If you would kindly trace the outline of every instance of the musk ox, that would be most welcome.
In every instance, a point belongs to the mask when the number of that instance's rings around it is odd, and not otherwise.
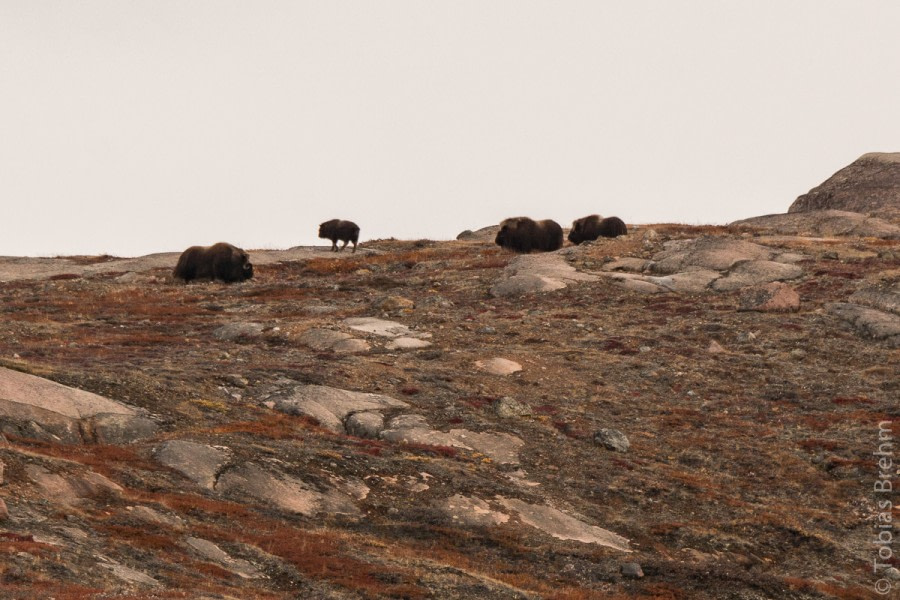
[[[532,251],[552,251],[561,248],[563,243],[563,234],[561,226],[553,220],[547,220],[535,221],[526,217],[508,218],[501,222],[495,241],[498,246],[527,254]]]
[[[173,276],[186,282],[196,279],[220,280],[227,283],[243,281],[253,277],[253,267],[249,260],[249,254],[242,249],[227,243],[221,242],[208,247],[194,246],[187,249],[182,253],[173,272]]]
[[[335,219],[322,223],[319,228],[318,237],[332,240],[332,246],[331,251],[336,251],[343,250],[349,242],[353,242],[353,248],[352,252],[355,253],[360,229],[354,222]],[[337,243],[338,240],[343,241],[343,245],[338,250]]]
[[[592,215],[578,219],[573,222],[572,228],[568,236],[568,240],[576,245],[582,242],[595,240],[599,237],[604,237],[613,238],[618,236],[627,234],[627,229],[625,224],[620,218],[616,217],[601,218],[599,215]]]

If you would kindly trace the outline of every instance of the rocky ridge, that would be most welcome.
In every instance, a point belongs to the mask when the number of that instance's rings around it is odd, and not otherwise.
[[[837,231],[810,237],[748,224],[739,228],[662,225],[636,229],[631,235],[529,257],[507,254],[479,238],[450,242],[373,242],[353,256],[309,250],[253,253],[259,276],[241,285],[173,284],[166,259],[49,259],[35,272],[18,259],[0,260],[0,416],[0,551],[0,596],[23,598],[123,595],[136,597],[279,598],[627,598],[871,597],[869,531],[878,511],[868,490],[878,469],[870,457],[879,422],[897,421],[898,242]]]

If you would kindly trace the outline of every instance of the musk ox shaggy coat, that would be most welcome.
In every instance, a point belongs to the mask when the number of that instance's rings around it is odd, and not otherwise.
[[[526,253],[533,251],[552,251],[561,248],[563,243],[563,234],[561,226],[553,220],[547,220],[535,221],[526,217],[508,218],[501,222],[499,231],[494,242],[499,246],[519,252]]]
[[[343,250],[349,242],[353,243],[353,251],[355,254],[360,229],[354,222],[335,219],[322,223],[319,228],[318,237],[332,240],[332,246],[331,251]],[[338,250],[337,243],[338,240],[343,241],[343,245]]]
[[[198,246],[190,247],[182,253],[173,272],[173,276],[186,282],[196,279],[220,280],[227,283],[243,281],[253,277],[253,267],[249,260],[249,254],[242,249],[227,243],[221,242],[208,247]]]
[[[627,229],[625,224],[620,218],[616,217],[601,218],[599,215],[591,215],[586,217],[578,219],[573,222],[572,228],[568,236],[569,241],[575,244],[579,244],[585,241],[591,241],[595,240],[599,237],[613,238],[618,236],[627,234]]]

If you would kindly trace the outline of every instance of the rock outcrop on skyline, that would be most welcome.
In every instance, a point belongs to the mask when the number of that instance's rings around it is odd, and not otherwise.
[[[835,210],[859,213],[887,220],[900,225],[900,153],[867,153],[823,182],[797,198],[787,211],[793,213],[817,210]]]

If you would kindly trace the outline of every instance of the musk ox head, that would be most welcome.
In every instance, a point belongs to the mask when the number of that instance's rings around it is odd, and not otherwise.
[[[526,217],[508,218],[502,222],[494,242],[501,247],[524,253],[535,251],[552,251],[561,248],[563,243],[562,229],[559,224],[551,220],[535,221]]]
[[[337,240],[343,241],[343,244],[339,250],[343,250],[349,242],[353,242],[353,252],[355,252],[357,245],[360,228],[354,222],[335,219],[320,224],[318,235],[319,238],[330,239],[332,242],[332,251],[338,251]]]
[[[627,234],[627,229],[624,222],[617,217],[602,218],[598,215],[591,215],[574,221],[568,237],[569,241],[575,244],[579,244],[585,241],[591,241],[595,240],[599,237],[604,237],[613,238],[618,236]]]
[[[221,242],[208,247],[198,246],[190,247],[182,253],[173,272],[174,277],[188,282],[196,279],[209,280],[218,280],[229,283],[247,280],[253,277],[253,266],[249,261],[249,254],[242,249],[227,243]]]

